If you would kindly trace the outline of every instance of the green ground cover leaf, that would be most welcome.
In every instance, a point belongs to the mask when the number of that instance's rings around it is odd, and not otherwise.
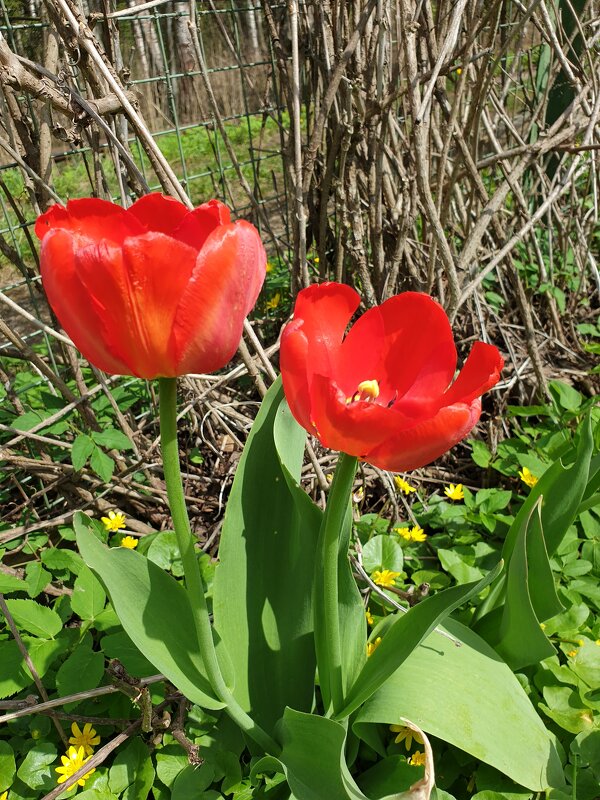
[[[71,451],[71,461],[73,468],[77,471],[81,470],[87,462],[93,451],[95,446],[92,438],[85,434],[80,434],[75,439]]]
[[[71,605],[73,612],[79,616],[82,620],[94,621],[103,610],[106,602],[106,593],[102,585],[89,568],[84,565],[75,581],[73,589],[73,594],[71,598]]]
[[[381,535],[373,536],[362,548],[362,563],[365,570],[369,573],[379,570],[387,569],[394,571],[401,572],[403,568],[403,553],[400,544],[393,538],[387,534]]]
[[[56,776],[51,765],[57,760],[57,751],[55,746],[50,742],[43,742],[41,741],[34,744],[28,751],[17,772],[17,777],[32,790],[37,790],[54,780]]]
[[[118,752],[109,771],[108,784],[111,792],[121,796],[122,800],[146,800],[152,787],[154,780],[155,772],[147,746],[140,738],[133,738],[126,747]]]
[[[0,739],[0,792],[3,792],[10,787],[14,779],[16,771],[16,767],[14,753],[13,749],[9,743]]]
[[[53,638],[62,630],[63,624],[61,619],[55,611],[30,599],[7,599],[6,605],[17,627],[39,637],[46,638]]]
[[[100,683],[104,674],[104,656],[102,652],[92,650],[91,646],[87,646],[82,643],[77,645],[71,654],[61,665],[56,675],[56,685],[59,696],[65,696],[97,687]],[[65,704],[67,713],[78,704],[77,702]]]
[[[0,573],[0,593],[6,594],[18,591],[24,592],[28,591],[28,582],[16,576],[10,575],[11,574]]]

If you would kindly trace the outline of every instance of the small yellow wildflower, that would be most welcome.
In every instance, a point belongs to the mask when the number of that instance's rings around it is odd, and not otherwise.
[[[377,637],[374,641],[375,642],[368,642],[366,646],[367,657],[370,657],[374,651],[379,645],[381,643],[382,639],[381,637]]]
[[[371,610],[367,608],[365,612],[366,620],[368,625],[371,626],[375,623],[374,622],[373,617],[370,611]]]
[[[578,652],[577,649],[573,649],[569,651],[568,650],[567,655],[567,656],[571,658],[576,657]]]
[[[462,67],[461,69],[460,67],[455,70],[456,72],[456,74],[460,76],[462,73]]]
[[[128,535],[121,538],[120,546],[130,549],[134,549],[138,546],[139,540],[136,538]]]
[[[319,256],[315,256],[314,261],[314,263],[318,264],[319,262],[320,264],[320,260]]]
[[[398,744],[404,741],[405,745],[407,751],[411,749],[413,740],[423,745],[422,737],[414,730],[408,727],[400,725],[390,725],[390,731],[398,734],[395,739],[394,742]]]
[[[519,472],[519,476],[524,483],[531,488],[535,486],[538,482],[539,478],[530,471],[527,467],[523,467],[523,469]]]
[[[393,531],[401,537],[408,541],[410,541],[410,529],[407,527],[398,527],[393,529]]]
[[[417,750],[414,754],[411,755],[407,762],[413,766],[422,766],[426,765],[426,757],[425,753]]]
[[[276,292],[270,300],[265,303],[265,308],[268,310],[274,310],[279,306],[281,298],[281,292]]]
[[[398,490],[407,496],[417,491],[417,489],[409,484],[408,482],[399,476],[394,476],[394,482]]]
[[[87,757],[93,754],[93,747],[100,743],[100,737],[96,735],[96,732],[91,723],[85,723],[82,731],[76,722],[73,722],[71,727],[72,735],[69,739],[69,744],[75,746],[76,748],[83,747],[84,753]]]
[[[325,476],[328,483],[332,483],[334,475],[333,473],[327,473]]]
[[[577,643],[579,646],[583,646],[585,644],[585,640],[583,639],[579,639],[578,638]]]
[[[395,580],[401,573],[385,569],[383,570],[378,570],[374,571],[371,577],[374,583],[383,587],[390,587],[394,586]]]
[[[422,542],[427,539],[427,535],[422,528],[418,524],[411,529],[410,534],[410,540],[414,542]]]
[[[597,639],[595,642],[596,645],[599,646],[600,646],[600,639]]]
[[[62,766],[54,769],[60,776],[57,780],[58,784],[64,783],[76,773],[89,759],[84,757],[84,749],[81,745],[78,749],[70,745],[66,755],[61,756]],[[93,767],[91,770],[75,781],[64,787],[69,789],[76,784],[80,786],[84,786],[86,781],[95,770]]]
[[[462,484],[456,484],[450,483],[444,490],[445,495],[450,499],[454,501],[459,501],[464,499],[464,493]]]
[[[8,796],[8,791],[4,791],[0,796],[0,800],[7,800]]]
[[[102,517],[101,520],[104,525],[106,530],[110,532],[116,532],[126,527],[126,519],[124,514],[120,512],[110,511],[107,517]]]
[[[274,267],[272,263],[268,261],[266,265],[266,272],[267,274],[271,273],[274,269]]]

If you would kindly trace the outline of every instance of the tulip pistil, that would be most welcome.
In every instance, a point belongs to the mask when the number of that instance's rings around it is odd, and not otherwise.
[[[376,400],[380,393],[379,385],[377,380],[365,380],[358,384],[357,391],[350,397],[346,399],[346,404],[348,404],[359,401],[370,402]]]

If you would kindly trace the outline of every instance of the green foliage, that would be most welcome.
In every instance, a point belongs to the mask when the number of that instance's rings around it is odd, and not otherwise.
[[[237,470],[226,512],[220,547],[221,564],[217,567],[213,592],[215,627],[236,667],[235,697],[268,731],[273,729],[287,705],[303,710],[310,710],[314,691],[315,659],[312,632],[310,598],[314,565],[313,557],[321,514],[298,485],[306,435],[281,401],[283,392],[279,381],[270,390],[261,408]],[[289,613],[290,606],[296,609],[294,614]]]

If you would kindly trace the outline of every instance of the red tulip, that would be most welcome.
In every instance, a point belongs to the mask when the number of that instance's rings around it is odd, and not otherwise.
[[[191,211],[179,202],[156,193],[143,197],[127,209],[99,199],[70,200],[65,207],[56,204],[36,221],[35,232],[41,240],[41,277],[48,299],[62,326],[86,358],[107,373],[133,375],[143,378],[173,377],[192,372],[209,373],[225,365],[232,358],[241,338],[244,319],[255,303],[266,274],[266,255],[257,230],[246,221],[231,223],[229,209],[215,199]]]
[[[497,382],[504,362],[496,347],[476,341],[462,370],[454,381],[457,357],[450,324],[442,307],[428,295],[410,292],[401,294],[368,311],[344,334],[360,302],[359,295],[350,287],[332,282],[308,287],[298,295],[293,319],[284,329],[281,339],[280,364],[286,398],[296,420],[327,447],[355,456],[386,470],[405,471],[429,464],[465,437],[478,421],[481,410],[480,396]]]

